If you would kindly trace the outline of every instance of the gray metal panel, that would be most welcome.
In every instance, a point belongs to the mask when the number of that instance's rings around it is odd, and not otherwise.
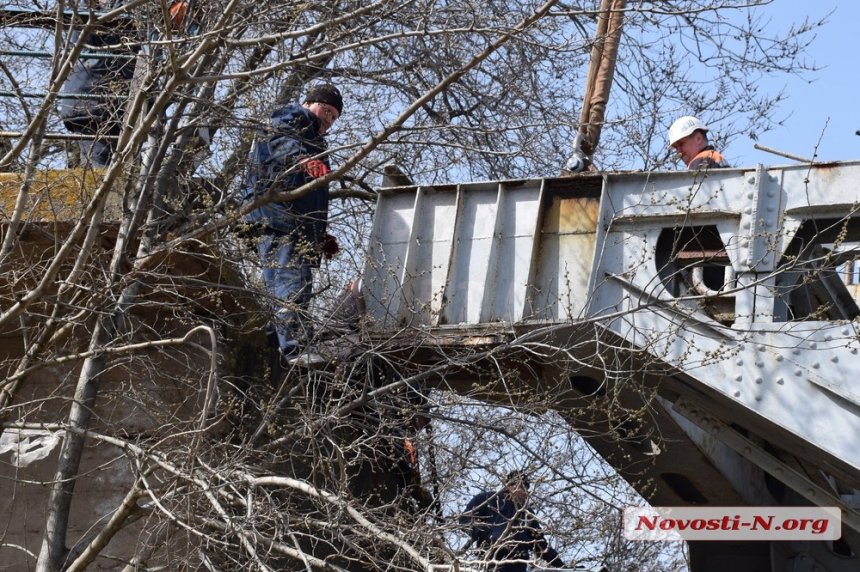
[[[860,181],[860,161],[811,165],[801,165],[782,168],[784,173],[783,187],[789,191],[786,196],[787,200],[785,207],[786,213],[792,216],[808,216],[812,214],[827,215],[846,215],[857,212],[858,200],[858,181]]]
[[[363,291],[368,313],[381,327],[398,327],[396,320],[402,298],[401,286],[413,224],[416,197],[417,193],[404,193],[380,193],[368,247],[368,260],[363,278]]]
[[[481,313],[488,280],[494,232],[498,210],[498,184],[465,186],[459,188],[460,197],[455,226],[457,234],[454,239],[451,270],[445,304],[442,310],[442,322],[446,324],[474,324],[481,323]]]
[[[526,185],[512,187],[503,183],[499,186],[499,205],[491,263],[491,273],[485,287],[487,292],[482,319],[486,322],[515,322],[522,319],[530,284],[535,245],[535,239],[540,219],[540,214],[542,183],[538,181],[529,181]]]
[[[411,233],[409,250],[410,256],[402,279],[403,289],[403,299],[398,316],[402,324],[417,325],[433,325],[443,306],[443,298],[449,274],[449,267],[453,238],[452,224],[457,210],[457,193],[452,191],[437,192],[431,188],[420,187],[415,206],[415,225]]]
[[[611,174],[606,175],[606,188],[609,192],[607,198],[610,202],[607,207],[614,213],[614,218],[627,217],[638,217],[671,216],[682,218],[692,215],[699,215],[714,213],[718,216],[728,212],[739,212],[743,195],[722,192],[726,184],[737,185],[746,169],[720,169],[710,171],[705,174],[687,171],[669,172],[650,172]]]

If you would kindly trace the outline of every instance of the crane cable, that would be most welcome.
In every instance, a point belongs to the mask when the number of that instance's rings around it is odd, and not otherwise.
[[[586,81],[584,101],[578,131],[572,144],[573,152],[564,169],[571,172],[584,171],[591,163],[591,159],[598,144],[603,123],[610,90],[613,80],[626,4],[626,0],[602,0],[594,40],[592,45],[591,60]]]

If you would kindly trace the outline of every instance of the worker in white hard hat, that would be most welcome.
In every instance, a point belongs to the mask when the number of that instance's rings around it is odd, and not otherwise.
[[[730,166],[727,160],[710,145],[707,135],[709,128],[698,118],[691,116],[685,116],[676,120],[669,129],[669,146],[676,151],[680,158],[690,170],[695,170],[711,168],[724,168]]]

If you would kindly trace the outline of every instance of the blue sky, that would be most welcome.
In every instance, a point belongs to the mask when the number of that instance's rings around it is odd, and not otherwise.
[[[835,10],[826,25],[818,31],[817,36],[808,50],[808,59],[823,69],[805,78],[787,77],[769,80],[768,91],[775,93],[784,85],[788,100],[782,104],[780,116],[791,114],[784,127],[762,134],[757,143],[799,156],[811,158],[816,144],[826,126],[818,151],[817,161],[860,159],[860,137],[854,133],[860,129],[860,114],[857,109],[860,98],[860,63],[858,63],[857,44],[860,37],[860,0],[776,0],[763,11],[772,18],[772,25],[784,30],[794,22],[801,22],[807,14],[811,19],[818,19]],[[725,153],[736,166],[792,164],[792,160],[754,149],[755,141],[736,139]]]

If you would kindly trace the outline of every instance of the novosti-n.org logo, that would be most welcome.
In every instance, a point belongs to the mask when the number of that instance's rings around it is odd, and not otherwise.
[[[750,540],[754,541],[811,540],[838,540],[841,536],[841,513],[838,507],[626,507],[623,516],[623,533],[628,540],[657,541],[682,540]]]

